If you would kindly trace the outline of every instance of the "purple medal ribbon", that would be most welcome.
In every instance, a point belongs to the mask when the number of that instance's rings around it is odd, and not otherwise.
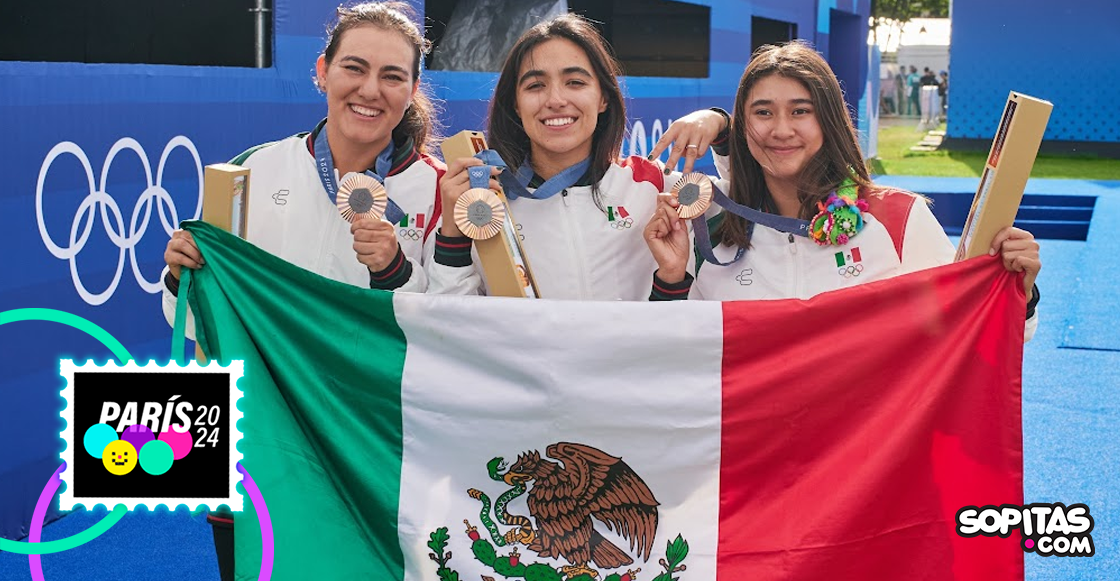
[[[725,210],[743,218],[748,221],[748,235],[753,232],[753,228],[755,223],[783,232],[804,237],[809,237],[809,221],[785,217],[764,212],[735,202],[725,195],[713,182],[713,201]],[[715,257],[705,216],[701,214],[692,220],[693,229],[696,240],[697,250],[705,261],[721,266],[727,266],[740,260],[746,252],[746,248],[739,247],[734,258],[728,262],[721,262]]]

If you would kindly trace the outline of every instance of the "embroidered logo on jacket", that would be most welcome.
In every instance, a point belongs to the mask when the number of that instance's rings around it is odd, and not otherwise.
[[[842,252],[836,252],[834,255],[838,269],[838,274],[846,278],[858,277],[863,271],[864,267],[861,263],[862,260],[859,247],[852,247],[848,253]]]
[[[622,206],[607,206],[607,217],[611,227],[617,230],[622,230],[631,228],[633,224],[633,220],[627,210]]]
[[[401,239],[414,241],[418,241],[422,237],[425,225],[425,214],[421,213],[415,214],[405,214],[397,225],[399,226],[399,235]]]
[[[754,279],[750,278],[753,274],[753,269],[748,268],[741,271],[735,278],[741,286],[748,286],[752,284]]]

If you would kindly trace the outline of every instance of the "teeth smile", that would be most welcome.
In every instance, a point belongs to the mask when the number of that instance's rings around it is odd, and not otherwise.
[[[542,122],[547,126],[557,127],[567,125],[573,124],[575,121],[575,119],[571,117],[567,117],[563,118],[559,118],[547,119]]]
[[[351,104],[350,109],[356,113],[366,117],[376,117],[382,114],[380,110],[371,109]]]

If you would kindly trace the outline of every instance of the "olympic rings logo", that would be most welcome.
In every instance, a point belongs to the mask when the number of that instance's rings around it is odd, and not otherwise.
[[[849,265],[838,269],[838,274],[848,278],[858,277],[863,271],[865,267],[861,264],[858,263],[853,265]]]
[[[203,198],[203,168],[197,149],[187,137],[179,135],[171,139],[163,151],[154,180],[147,154],[136,140],[126,137],[120,139],[110,148],[101,171],[99,187],[95,185],[93,169],[87,155],[77,144],[68,141],[59,143],[50,150],[41,167],[37,183],[35,204],[38,227],[43,241],[49,251],[57,258],[69,261],[71,274],[76,289],[85,303],[96,306],[105,303],[114,293],[122,277],[126,253],[128,254],[135,279],[142,289],[151,294],[161,292],[161,280],[149,281],[143,275],[138,266],[135,247],[146,233],[152,212],[152,206],[156,205],[164,231],[170,236],[180,222],[173,199],[162,185],[165,165],[170,154],[177,146],[186,149],[192,156],[197,168],[198,190],[196,207],[191,219],[198,219],[201,214]],[[89,187],[89,193],[79,206],[71,226],[68,246],[58,246],[47,231],[43,210],[43,189],[47,174],[56,158],[64,154],[71,154],[80,162],[85,172]],[[87,243],[98,208],[106,232],[111,240],[120,250],[116,271],[109,287],[100,292],[92,292],[85,287],[77,271],[76,258]],[[136,153],[144,167],[147,186],[133,210],[126,234],[121,208],[106,190],[109,170],[117,154],[126,149]]]
[[[633,219],[628,217],[623,219],[617,220],[610,222],[611,227],[617,230],[626,229],[631,228],[633,223]]]
[[[401,228],[399,231],[399,236],[404,239],[414,241],[418,241],[421,235],[419,230],[411,228]]]

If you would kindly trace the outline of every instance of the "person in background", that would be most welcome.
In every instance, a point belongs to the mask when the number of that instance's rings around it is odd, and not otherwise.
[[[922,75],[920,79],[920,86],[934,86],[938,84],[937,78],[929,67],[925,67]]]
[[[897,115],[897,104],[895,97],[894,75],[891,75],[888,68],[887,76],[880,79],[880,115]]]
[[[938,93],[940,100],[941,121],[947,121],[947,102],[948,86],[949,80],[947,71],[943,70],[939,72]]]
[[[906,78],[906,85],[908,97],[907,106],[907,114],[910,116],[921,116],[920,101],[920,76],[918,75],[916,66],[911,65],[909,68],[909,73]]]
[[[897,114],[901,116],[905,114],[904,112],[908,103],[908,94],[906,84],[905,66],[900,65],[898,70],[895,74],[894,79],[896,96],[897,110]]]

